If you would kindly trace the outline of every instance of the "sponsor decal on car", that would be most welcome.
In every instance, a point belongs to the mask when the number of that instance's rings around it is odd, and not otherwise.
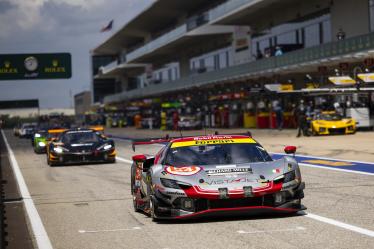
[[[182,167],[178,167],[168,166],[169,167],[165,167],[165,171],[170,174],[176,175],[187,176],[193,175],[201,171],[201,168],[197,166]]]
[[[278,168],[274,169],[273,168],[272,173],[280,173],[282,171]]]
[[[211,185],[221,185],[228,184],[245,183],[256,183],[257,181],[253,179],[245,178],[247,177],[241,177],[243,178],[231,179],[225,179],[211,180],[207,180],[200,184]]]
[[[94,144],[90,143],[87,143],[83,144],[71,144],[72,147],[80,147],[87,146],[91,146]]]
[[[185,147],[194,146],[212,145],[221,144],[230,144],[249,143],[256,143],[256,141],[251,138],[239,138],[225,139],[221,138],[219,139],[196,140],[190,141],[174,142],[171,146],[171,148]]]
[[[219,169],[214,169],[208,170],[205,172],[209,175],[215,175],[228,174],[232,173],[239,174],[251,173],[252,171],[252,169],[250,168],[221,168]]]

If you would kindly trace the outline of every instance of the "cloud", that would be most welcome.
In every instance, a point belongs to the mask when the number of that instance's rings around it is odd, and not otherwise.
[[[11,9],[15,7],[15,6],[10,3],[11,2],[5,1],[0,1],[0,14],[5,13]]]
[[[90,89],[91,75],[89,50],[94,48],[148,5],[155,0],[0,0],[0,53],[41,53],[68,52],[72,54],[73,72],[73,79],[54,81],[45,80],[38,82],[34,81],[0,82],[0,100],[25,98],[27,96],[34,98],[41,97],[42,108],[55,107],[66,107],[70,106],[69,88],[75,93]],[[114,27],[112,32],[99,33],[100,29],[114,18]]]

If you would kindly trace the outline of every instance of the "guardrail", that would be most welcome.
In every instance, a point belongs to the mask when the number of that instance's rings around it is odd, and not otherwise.
[[[256,61],[227,68],[215,71],[194,75],[165,83],[163,84],[151,85],[145,88],[130,91],[106,97],[104,100],[105,103],[115,102],[129,99],[136,98],[168,92],[180,90],[196,86],[202,86],[207,84],[245,76],[269,70],[281,69],[288,66],[301,65],[305,63],[344,55],[374,49],[374,32],[371,33],[347,39],[298,50],[287,53],[281,56],[266,58]]]

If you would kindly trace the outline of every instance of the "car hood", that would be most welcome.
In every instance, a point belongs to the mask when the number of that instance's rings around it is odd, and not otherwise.
[[[66,144],[63,146],[71,152],[75,152],[90,151],[96,149],[99,145],[99,143],[92,142],[90,143],[80,143]]]
[[[314,120],[315,123],[319,125],[330,126],[344,126],[356,124],[355,123],[353,119],[343,119],[341,120],[332,121],[322,120]]]
[[[178,168],[175,168],[171,166],[165,166],[159,165],[155,167],[153,175],[159,178],[166,178],[175,180],[205,189],[212,190],[223,187],[234,190],[237,189],[241,189],[245,186],[251,186],[254,188],[260,188],[266,186],[276,178],[289,171],[296,170],[297,164],[293,157],[285,157],[275,161],[251,163],[234,165],[218,165],[190,166]]]

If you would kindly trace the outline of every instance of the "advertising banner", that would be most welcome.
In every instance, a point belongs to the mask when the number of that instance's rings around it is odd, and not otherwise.
[[[357,74],[357,77],[366,83],[370,83],[374,82],[374,73],[360,73],[362,74]]]
[[[330,77],[328,78],[333,84],[343,86],[352,85],[356,84],[356,81],[349,76],[336,76],[334,77]]]
[[[0,80],[18,80],[53,79],[66,79],[71,78],[72,74],[71,65],[71,55],[68,53],[45,53],[43,54],[0,54]]]

